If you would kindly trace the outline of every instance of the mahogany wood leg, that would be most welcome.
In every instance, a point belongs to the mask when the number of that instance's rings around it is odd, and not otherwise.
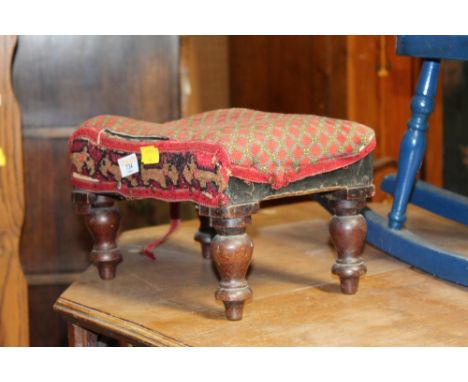
[[[70,347],[90,347],[97,346],[97,334],[94,333],[75,324],[68,323],[68,343]]]
[[[367,268],[361,256],[367,230],[366,220],[359,212],[366,204],[366,197],[357,199],[352,200],[340,199],[331,199],[330,204],[334,211],[334,215],[330,224],[330,234],[337,251],[337,259],[332,268],[332,273],[339,276],[342,294],[354,294],[358,291],[359,277],[366,273]]]
[[[246,274],[252,258],[253,248],[253,242],[246,232],[246,226],[251,223],[251,219],[250,215],[258,209],[258,204],[250,205],[228,209],[206,209],[204,214],[209,214],[211,218],[211,226],[216,229],[216,234],[212,240],[211,245],[211,250],[212,258],[217,268],[221,278],[218,289],[214,296],[225,304],[225,313],[228,320],[236,321],[242,319],[244,305],[245,301],[252,296],[252,292],[246,280]],[[200,213],[203,214],[203,208],[200,208]]]
[[[114,199],[108,196],[103,195],[83,194],[76,193],[74,196],[75,203],[77,203],[78,213],[85,215],[85,223],[93,238],[94,244],[90,256],[91,262],[97,266],[101,279],[106,280],[110,280],[115,277],[117,264],[121,262],[122,258],[116,243],[116,239],[120,222],[120,215],[118,210],[114,205]]]
[[[205,259],[211,259],[211,244],[212,240],[216,233],[216,230],[210,226],[210,218],[207,216],[197,215],[199,216],[200,224],[199,228],[194,237],[194,240],[199,242],[201,244],[202,254]],[[198,212],[198,207],[197,210]]]

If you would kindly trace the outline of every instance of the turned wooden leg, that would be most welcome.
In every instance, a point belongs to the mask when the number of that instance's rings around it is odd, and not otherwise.
[[[335,213],[330,224],[330,234],[337,251],[337,259],[332,268],[332,273],[339,276],[342,294],[354,294],[358,291],[359,277],[366,273],[367,268],[361,256],[367,230],[366,220],[359,212],[366,204],[366,197],[352,200],[340,199],[331,199],[330,204]]]
[[[251,223],[251,219],[250,215],[258,209],[258,204],[254,204],[240,207],[235,207],[228,209],[208,209],[200,208],[200,214],[209,214],[211,218],[211,226],[216,229],[216,234],[212,240],[211,245],[211,252],[212,258],[217,268],[221,278],[218,289],[215,294],[215,298],[224,302],[225,307],[226,318],[233,321],[242,319],[244,302],[252,296],[252,292],[246,280],[246,274],[252,258],[253,248],[253,242],[246,232],[246,226]]]
[[[100,277],[104,280],[110,280],[115,277],[117,264],[121,262],[122,258],[116,243],[116,239],[120,222],[120,215],[117,208],[114,205],[114,199],[110,197],[102,195],[84,194],[75,193],[74,200],[77,205],[79,213],[85,215],[85,223],[93,238],[94,244],[90,256],[91,262],[98,267]]]
[[[211,259],[211,244],[212,240],[216,233],[215,229],[210,226],[210,218],[207,216],[197,215],[199,216],[200,224],[199,228],[194,237],[194,240],[199,242],[201,244],[202,254],[205,259]],[[198,207],[197,210],[198,212]]]
[[[92,347],[97,346],[97,334],[94,333],[75,324],[68,323],[68,345],[71,347]]]
[[[230,320],[239,320],[242,318],[244,302],[253,295],[246,279],[246,274],[251,261],[253,249],[253,242],[246,232],[246,225],[251,221],[250,217],[243,217],[241,218],[213,219],[213,225],[216,229],[217,233],[212,242],[212,254],[214,262],[221,276],[219,287],[215,295],[217,299],[223,301],[226,311],[226,317]]]

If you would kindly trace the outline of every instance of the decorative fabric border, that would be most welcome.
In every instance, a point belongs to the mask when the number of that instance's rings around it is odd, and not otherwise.
[[[159,164],[144,165],[141,160],[140,150],[133,147],[121,147],[126,150],[107,149],[103,144],[97,145],[86,139],[70,140],[70,148],[72,167],[72,185],[77,188],[94,192],[111,192],[130,198],[154,198],[169,201],[182,201],[187,200],[209,206],[222,206],[227,204],[227,197],[224,193],[229,179],[230,173],[220,158],[224,154],[218,152],[218,148],[204,144],[197,148],[192,145],[190,151],[183,145],[176,145],[172,143],[170,148],[157,146],[161,150]],[[137,155],[139,171],[132,175],[123,178],[117,160],[133,153]]]

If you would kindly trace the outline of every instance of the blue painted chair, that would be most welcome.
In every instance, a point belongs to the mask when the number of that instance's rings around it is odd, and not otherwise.
[[[468,61],[468,36],[398,36],[397,41],[397,54],[424,58],[418,84],[411,102],[412,116],[408,123],[408,128],[401,142],[397,176],[392,175],[384,179],[380,187],[385,191],[394,195],[392,208],[387,220],[370,209],[364,211],[368,226],[367,241],[393,256],[427,272],[446,280],[463,285],[468,287],[468,258],[436,247],[404,228],[408,202],[416,205],[446,218],[468,225],[468,198],[430,185],[422,181],[416,181],[416,176],[421,166],[426,147],[426,131],[428,127],[428,119],[434,107],[434,98],[436,94],[439,69],[441,59],[462,60]]]

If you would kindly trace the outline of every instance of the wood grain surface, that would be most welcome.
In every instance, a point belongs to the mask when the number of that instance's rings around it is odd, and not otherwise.
[[[346,118],[347,93],[346,82],[346,36],[229,36],[230,93],[231,105],[237,107],[246,107],[266,111],[325,115],[336,118]]]
[[[359,292],[352,296],[340,294],[338,278],[329,272],[336,254],[329,241],[328,227],[329,215],[312,201],[264,208],[253,216],[253,224],[247,229],[254,242],[253,261],[248,278],[254,297],[246,302],[243,321],[230,322],[225,319],[223,305],[214,298],[218,278],[212,263],[201,257],[199,244],[192,239],[199,221],[185,221],[176,233],[157,250],[154,262],[138,254],[142,245],[163,233],[167,227],[153,227],[125,232],[119,239],[125,256],[117,278],[107,282],[100,280],[94,268],[89,269],[56,301],[55,308],[69,321],[98,332],[136,344],[163,346],[427,346],[468,345],[468,322],[467,289],[444,282],[414,269],[367,245],[363,253],[369,272],[362,278]],[[410,211],[409,224],[424,236],[453,250],[466,250],[467,227],[434,217],[413,207]],[[389,205],[373,205],[382,213],[388,212]]]
[[[11,82],[11,65],[17,38],[13,36],[0,36],[0,147],[4,161],[0,166],[0,346],[24,346],[29,344],[28,327],[27,286],[19,259],[19,242],[24,215],[23,180],[22,149],[20,118],[20,111],[13,92]]]

